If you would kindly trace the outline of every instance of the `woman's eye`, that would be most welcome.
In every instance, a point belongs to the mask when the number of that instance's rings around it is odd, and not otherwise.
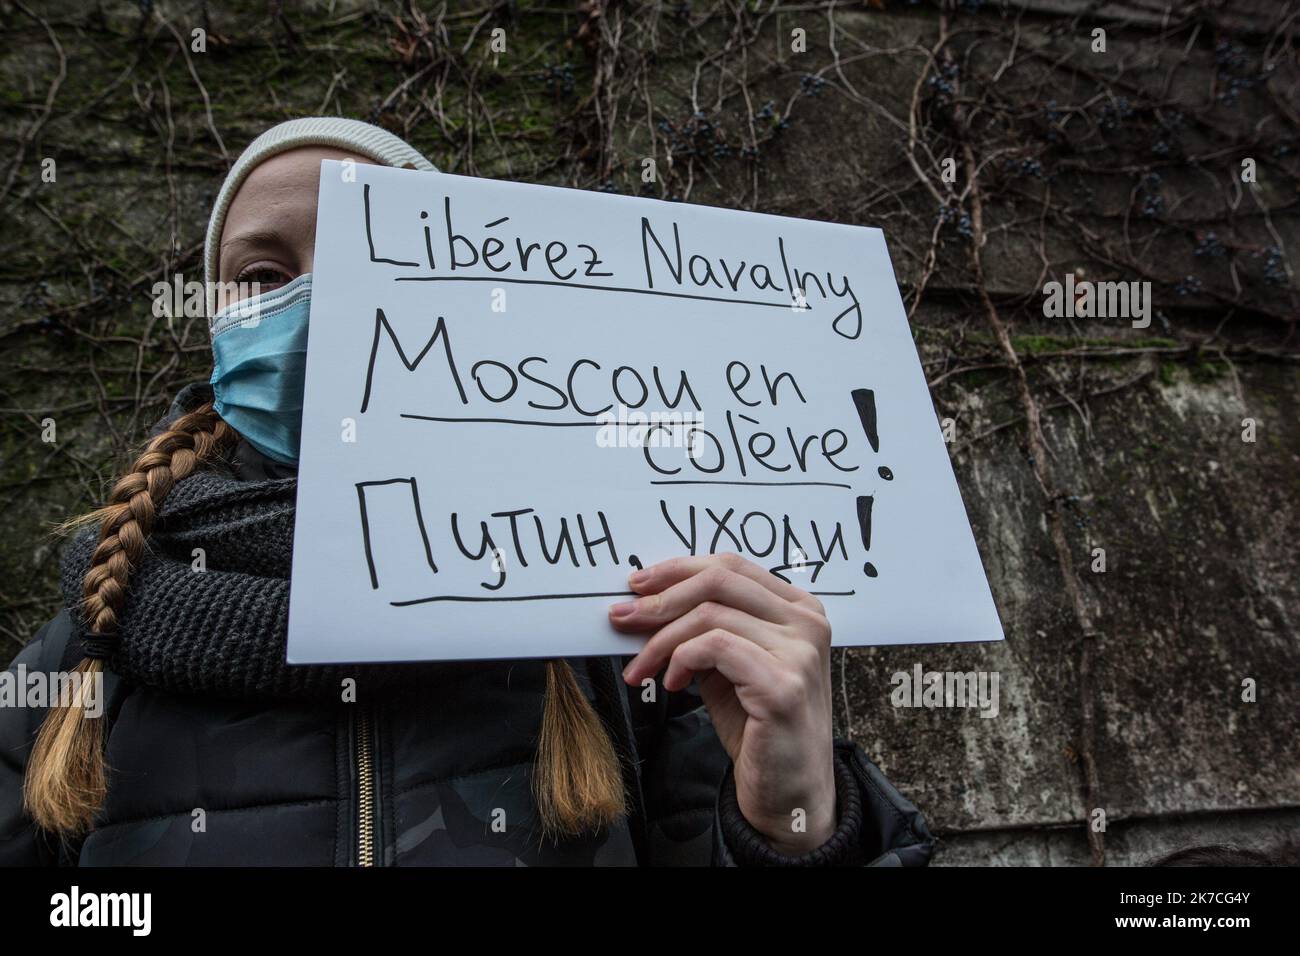
[[[262,293],[283,285],[295,278],[282,268],[264,265],[257,265],[241,271],[237,277],[236,282],[243,284],[257,283]]]

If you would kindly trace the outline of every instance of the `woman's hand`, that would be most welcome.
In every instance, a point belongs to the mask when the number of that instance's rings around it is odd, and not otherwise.
[[[631,574],[629,584],[640,598],[610,607],[610,620],[619,631],[655,633],[623,672],[626,683],[636,686],[668,665],[663,688],[671,692],[686,687],[697,673],[701,675],[700,690],[722,744],[733,761],[739,807],[747,820],[778,850],[793,857],[815,849],[832,836],[836,823],[831,716],[830,650],[831,628],[820,600],[734,553],[671,559]]]

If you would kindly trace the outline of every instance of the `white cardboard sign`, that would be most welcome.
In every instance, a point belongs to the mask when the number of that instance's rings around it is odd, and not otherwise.
[[[737,551],[822,598],[838,645],[999,641],[1002,631],[910,332],[882,234],[879,230],[623,196],[329,161],[322,164],[289,621],[291,663],[513,658],[635,653],[644,639],[618,634],[608,624],[607,607],[626,598],[630,571],[677,555]]]

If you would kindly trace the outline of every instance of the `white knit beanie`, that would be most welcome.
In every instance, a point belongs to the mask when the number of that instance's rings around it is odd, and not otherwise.
[[[219,252],[221,236],[228,208],[242,183],[256,166],[272,156],[303,146],[323,146],[349,151],[384,165],[436,172],[437,168],[424,156],[400,138],[379,127],[357,120],[338,117],[306,117],[282,122],[262,133],[245,149],[228,173],[212,210],[206,234],[204,255],[205,287],[210,289],[219,276]]]

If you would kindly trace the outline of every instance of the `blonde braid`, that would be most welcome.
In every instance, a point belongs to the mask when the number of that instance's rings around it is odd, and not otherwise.
[[[574,671],[567,661],[558,658],[547,663],[547,683],[542,723],[534,766],[533,786],[544,833],[552,838],[570,837],[611,825],[626,813],[626,797],[619,758],[599,717],[579,687]]]
[[[177,418],[166,430],[150,440],[129,471],[116,482],[107,505],[71,524],[99,521],[100,536],[83,581],[82,613],[91,637],[101,641],[116,634],[132,572],[141,563],[161,505],[174,486],[201,466],[223,455],[238,439],[237,433],[220,418],[209,403]],[[39,733],[25,774],[24,797],[27,812],[40,827],[71,837],[89,829],[106,793],[102,722],[85,716],[94,679],[104,670],[101,658],[84,658],[76,669],[82,680],[79,700],[52,702]]]

